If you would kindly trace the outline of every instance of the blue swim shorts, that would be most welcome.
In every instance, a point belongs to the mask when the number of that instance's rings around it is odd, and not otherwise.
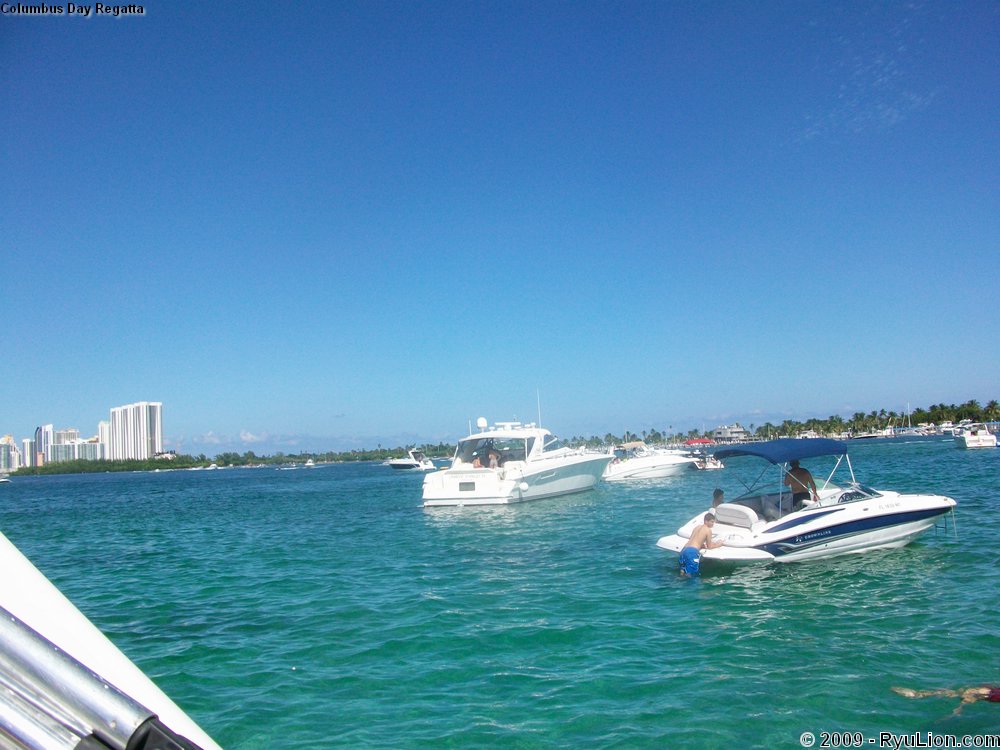
[[[692,547],[686,547],[680,552],[679,563],[681,572],[690,576],[694,576],[699,574],[700,562],[700,551]]]

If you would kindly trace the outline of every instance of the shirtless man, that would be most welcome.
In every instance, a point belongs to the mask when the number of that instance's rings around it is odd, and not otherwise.
[[[798,460],[793,460],[789,462],[791,467],[783,481],[784,485],[788,486],[792,493],[792,510],[797,510],[802,507],[802,502],[812,499],[819,501],[817,487],[811,474],[807,469],[800,467]]]
[[[709,512],[705,514],[702,524],[695,528],[685,546],[681,551],[679,561],[682,576],[691,576],[698,575],[700,567],[700,553],[702,548],[712,549],[720,547],[725,543],[721,541],[713,541],[712,532],[716,519],[713,513]]]
[[[991,702],[1000,702],[1000,687],[986,686],[966,688],[961,690],[942,689],[934,690],[914,690],[909,688],[893,687],[893,691],[905,697],[911,698],[938,697],[961,698],[961,702],[954,711],[954,715],[960,714],[962,707],[968,704],[983,700]]]

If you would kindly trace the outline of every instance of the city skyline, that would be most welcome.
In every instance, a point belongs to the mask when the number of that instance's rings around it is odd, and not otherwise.
[[[75,427],[55,427],[53,422],[36,426],[30,437],[15,438],[14,433],[6,433],[0,428],[1,438],[15,449],[13,457],[6,452],[1,456],[0,469],[7,470],[75,460],[145,460],[164,453],[162,402],[143,401],[109,408],[109,419],[98,421],[96,434],[86,438],[80,438],[80,430]]]
[[[4,327],[0,377],[15,390],[0,410],[0,429],[24,437],[42,422],[87,429],[103,406],[153,395],[170,407],[165,446],[182,452],[331,450],[456,440],[475,419],[538,421],[563,436],[753,424],[994,397],[1000,310],[971,301],[990,300],[1000,232],[1000,11],[995,3],[699,3],[551,4],[498,2],[416,5],[351,1],[298,4],[280,13],[267,3],[147,4],[141,16],[3,15],[0,67],[3,71],[0,242],[9,265],[0,277],[0,300],[24,322]]]
[[[607,434],[618,435],[639,435],[656,432],[666,435],[685,435],[695,432],[706,435],[735,428],[750,431],[768,424],[778,428],[785,422],[803,424],[812,420],[824,421],[832,417],[840,416],[846,421],[857,415],[883,415],[887,423],[879,427],[906,427],[903,421],[912,411],[925,410],[939,406],[959,407],[974,402],[985,408],[996,403],[995,399],[981,399],[973,398],[956,401],[939,400],[929,404],[907,404],[901,409],[878,407],[840,414],[782,415],[773,419],[753,415],[747,420],[737,419],[698,426],[650,425],[637,430],[627,427],[615,427],[588,433],[560,433],[560,437],[600,438]],[[248,446],[246,441],[225,441],[221,439],[207,443],[210,450],[184,451],[180,445],[162,435],[162,402],[137,402],[137,403],[111,409],[112,419],[115,411],[141,406],[154,406],[158,409],[156,441],[148,454],[169,453],[214,456],[229,452],[244,454],[249,452],[263,456],[285,453],[320,453],[383,448],[402,448],[406,446],[454,442],[471,430],[473,419],[469,420],[468,429],[453,437],[434,440],[417,439],[391,442],[337,444],[337,438],[315,437],[309,443],[296,436],[294,442],[278,442],[267,445]],[[46,429],[54,436],[53,443],[60,444],[59,433],[74,434],[79,440],[79,429],[70,427],[55,429],[54,424],[38,426],[33,432]],[[99,421],[97,434],[79,441],[110,444],[110,439],[103,428],[110,428],[111,421]],[[11,437],[18,446],[27,439],[17,440],[13,432],[5,432],[0,425],[0,436]],[[116,458],[132,458],[136,456],[120,454]],[[87,458],[97,458],[90,454]]]

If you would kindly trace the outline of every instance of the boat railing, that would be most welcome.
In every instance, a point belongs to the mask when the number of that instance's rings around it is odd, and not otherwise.
[[[172,732],[161,724],[152,712],[96,674],[3,608],[0,609],[0,746],[14,750],[68,750],[82,748],[94,750],[138,750],[157,748],[164,750],[199,750],[198,746]]]

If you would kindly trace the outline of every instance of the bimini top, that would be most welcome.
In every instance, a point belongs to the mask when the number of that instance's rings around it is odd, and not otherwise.
[[[714,451],[714,455],[720,459],[744,455],[760,457],[774,464],[784,463],[792,460],[831,455],[843,455],[847,453],[847,445],[844,441],[822,438],[799,439],[793,438],[783,438],[770,441],[727,446]]]

